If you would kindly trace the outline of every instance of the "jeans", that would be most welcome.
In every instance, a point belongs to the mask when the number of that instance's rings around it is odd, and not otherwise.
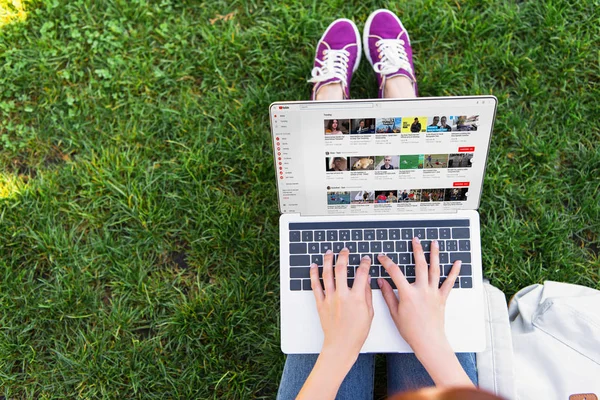
[[[386,355],[387,363],[388,396],[390,396],[399,392],[419,389],[425,387],[434,386],[434,382],[413,353],[395,353]],[[357,360],[343,381],[338,391],[336,399],[373,399],[375,360],[375,354],[360,354]],[[277,397],[279,400],[295,399],[311,371],[319,354],[291,354],[287,357]],[[475,353],[457,353],[458,360],[473,383],[477,386],[478,382]]]

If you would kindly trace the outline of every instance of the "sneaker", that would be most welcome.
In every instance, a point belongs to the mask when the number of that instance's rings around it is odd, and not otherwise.
[[[341,83],[345,98],[349,98],[349,88],[352,75],[358,67],[361,56],[361,49],[360,34],[355,24],[351,21],[347,19],[339,19],[331,23],[318,42],[315,56],[314,67],[311,73],[312,77],[308,82],[315,83],[312,92],[312,100],[316,100],[316,95],[319,89],[326,85],[336,83]]]
[[[365,25],[363,36],[363,42],[366,56],[376,73],[379,86],[379,97],[383,99],[386,80],[396,76],[406,76],[413,84],[416,97],[417,95],[417,85],[415,76],[411,45],[408,33],[397,16],[388,10],[381,9],[372,13],[368,18]]]

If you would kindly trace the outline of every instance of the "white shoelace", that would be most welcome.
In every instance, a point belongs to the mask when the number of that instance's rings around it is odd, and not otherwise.
[[[348,63],[350,54],[347,50],[333,50],[329,49],[324,51],[323,58],[322,60],[316,59],[316,62],[321,65],[313,68],[311,72],[312,77],[308,82],[314,83],[323,82],[333,78],[337,78],[341,80],[341,82],[346,82],[347,76]]]
[[[375,43],[381,56],[380,62],[374,63],[373,67],[376,72],[386,75],[396,72],[399,69],[403,69],[407,71],[412,75],[414,75],[404,46],[405,42],[401,39],[381,39]]]

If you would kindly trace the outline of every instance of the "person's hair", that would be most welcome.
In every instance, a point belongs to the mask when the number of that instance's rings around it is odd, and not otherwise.
[[[337,130],[340,130],[340,123],[338,119],[332,119],[334,120],[329,120],[327,127],[328,130],[332,131],[333,127],[333,122],[336,121],[337,121]]]
[[[473,388],[452,388],[448,389],[429,388],[416,391],[406,392],[394,395],[389,398],[389,400],[504,400],[500,397],[485,391]]]

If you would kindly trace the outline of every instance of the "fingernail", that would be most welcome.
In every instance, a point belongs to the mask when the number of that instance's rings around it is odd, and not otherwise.
[[[328,249],[325,254],[331,254],[332,252],[332,250],[330,249]]]
[[[459,267],[461,264],[462,266],[462,261],[460,260],[457,260],[458,262]]]
[[[348,251],[350,250],[346,247],[344,247],[344,249],[343,247],[341,251],[345,251],[343,250]]]
[[[371,260],[370,256],[366,255],[361,258],[364,260]]]
[[[416,243],[420,243],[420,241],[419,237],[414,236],[416,237],[414,237]]]
[[[310,266],[311,270],[312,268],[316,268],[317,266],[317,264],[315,263],[314,263],[310,264]]]
[[[432,243],[435,247],[438,247],[438,241],[437,240],[433,240]]]
[[[383,282],[382,278],[378,278],[377,281],[378,286],[381,288],[383,286]]]
[[[385,256],[385,254],[383,253],[379,253],[380,258],[381,257]]]

